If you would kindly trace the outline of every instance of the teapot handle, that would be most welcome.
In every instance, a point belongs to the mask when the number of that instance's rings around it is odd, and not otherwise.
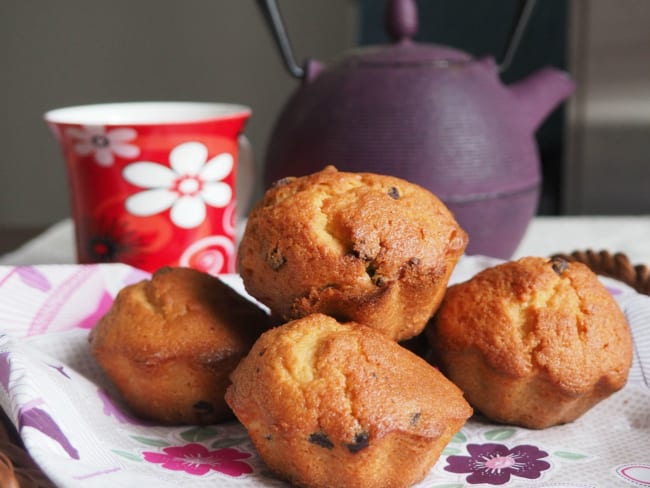
[[[291,44],[278,4],[276,0],[257,0],[258,5],[265,19],[266,23],[274,38],[284,60],[286,67],[291,75],[297,78],[305,79],[305,69],[296,62],[294,53]],[[515,55],[535,5],[536,0],[519,0],[515,20],[508,38],[502,59],[498,64],[498,69],[501,74],[508,69]]]
[[[288,70],[291,75],[302,80],[305,76],[305,69],[296,62],[293,50],[276,0],[257,0],[258,5],[265,19],[267,25],[276,41],[278,47]]]
[[[509,34],[502,60],[498,64],[498,69],[499,73],[502,73],[508,69],[513,60],[535,5],[535,0],[519,0],[514,23]]]

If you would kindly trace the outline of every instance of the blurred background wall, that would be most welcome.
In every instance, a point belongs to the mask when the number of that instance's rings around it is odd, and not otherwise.
[[[114,0],[107,2],[72,0],[49,2],[38,0],[1,0],[0,5],[0,92],[4,102],[0,124],[0,231],[6,228],[43,228],[69,215],[66,177],[58,148],[41,119],[44,111],[65,105],[132,100],[199,100],[244,103],[254,108],[246,131],[260,166],[274,119],[298,82],[288,75],[253,0]],[[646,0],[556,0],[539,2],[511,69],[504,76],[505,81],[517,79],[548,63],[569,70],[578,83],[578,92],[549,118],[537,135],[543,162],[544,192],[538,213],[650,213],[650,3]],[[310,56],[331,62],[351,46],[385,41],[382,24],[383,0],[279,0],[299,62]],[[455,45],[475,55],[501,55],[516,0],[495,3],[477,0],[420,0],[421,26],[417,40]]]
[[[287,74],[254,0],[112,0],[108,2],[81,0],[48,1],[38,0],[0,0],[1,59],[0,93],[4,100],[0,125],[0,227],[41,227],[57,221],[69,215],[66,177],[58,147],[42,120],[42,114],[48,109],[77,104],[138,100],[195,100],[240,103],[252,106],[253,115],[245,129],[260,163],[272,121],[298,82]],[[301,60],[312,53],[328,60],[356,43],[358,3],[352,0],[281,0],[282,11],[295,43],[296,56]]]
[[[566,122],[566,151],[562,183],[563,211],[569,213],[622,214],[650,213],[650,3],[646,0],[624,0],[613,2],[606,0],[572,0],[569,4],[569,68],[579,87],[568,106]]]

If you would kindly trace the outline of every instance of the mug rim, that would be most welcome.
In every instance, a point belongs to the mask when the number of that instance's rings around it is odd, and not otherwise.
[[[214,102],[186,101],[129,101],[125,102],[116,102],[75,105],[53,109],[45,112],[44,119],[48,122],[57,124],[94,125],[110,126],[121,125],[139,126],[148,125],[165,125],[195,123],[245,117],[249,117],[252,111],[250,107],[240,104]]]

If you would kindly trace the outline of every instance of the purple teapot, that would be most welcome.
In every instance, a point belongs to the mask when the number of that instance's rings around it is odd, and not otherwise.
[[[266,154],[264,180],[265,186],[282,177],[309,174],[331,164],[344,171],[361,171],[392,175],[417,183],[433,192],[449,207],[471,239],[466,254],[480,254],[507,259],[512,256],[537,208],[541,184],[540,163],[534,133],[545,118],[574,88],[574,84],[565,73],[553,68],[544,68],[516,84],[504,87],[499,76],[507,59],[511,59],[531,10],[532,1],[523,3],[501,66],[491,57],[476,59],[458,49],[412,41],[419,25],[415,0],[388,0],[385,13],[385,27],[395,43],[354,49],[331,67],[309,59],[303,67],[296,65],[276,1],[260,0],[259,4],[272,30],[289,71],[303,81],[285,106],[272,132]]]

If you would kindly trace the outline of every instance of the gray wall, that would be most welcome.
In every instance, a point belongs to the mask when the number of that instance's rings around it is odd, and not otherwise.
[[[628,0],[613,2],[609,0],[573,0],[571,4],[570,45],[570,68],[579,87],[569,106],[567,122],[567,151],[564,186],[564,212],[575,214],[627,214],[650,213],[650,3],[646,0]]]
[[[42,115],[47,109],[76,104],[137,100],[198,100],[242,103],[251,106],[254,112],[246,131],[260,164],[274,118],[298,82],[287,74],[253,0],[113,0],[106,2],[91,0],[0,0],[0,92],[4,100],[0,122],[0,228],[46,226],[69,215],[66,177],[59,150],[42,120]],[[339,54],[356,41],[357,5],[354,0],[282,0],[280,3],[299,62],[310,56],[327,59]]]

